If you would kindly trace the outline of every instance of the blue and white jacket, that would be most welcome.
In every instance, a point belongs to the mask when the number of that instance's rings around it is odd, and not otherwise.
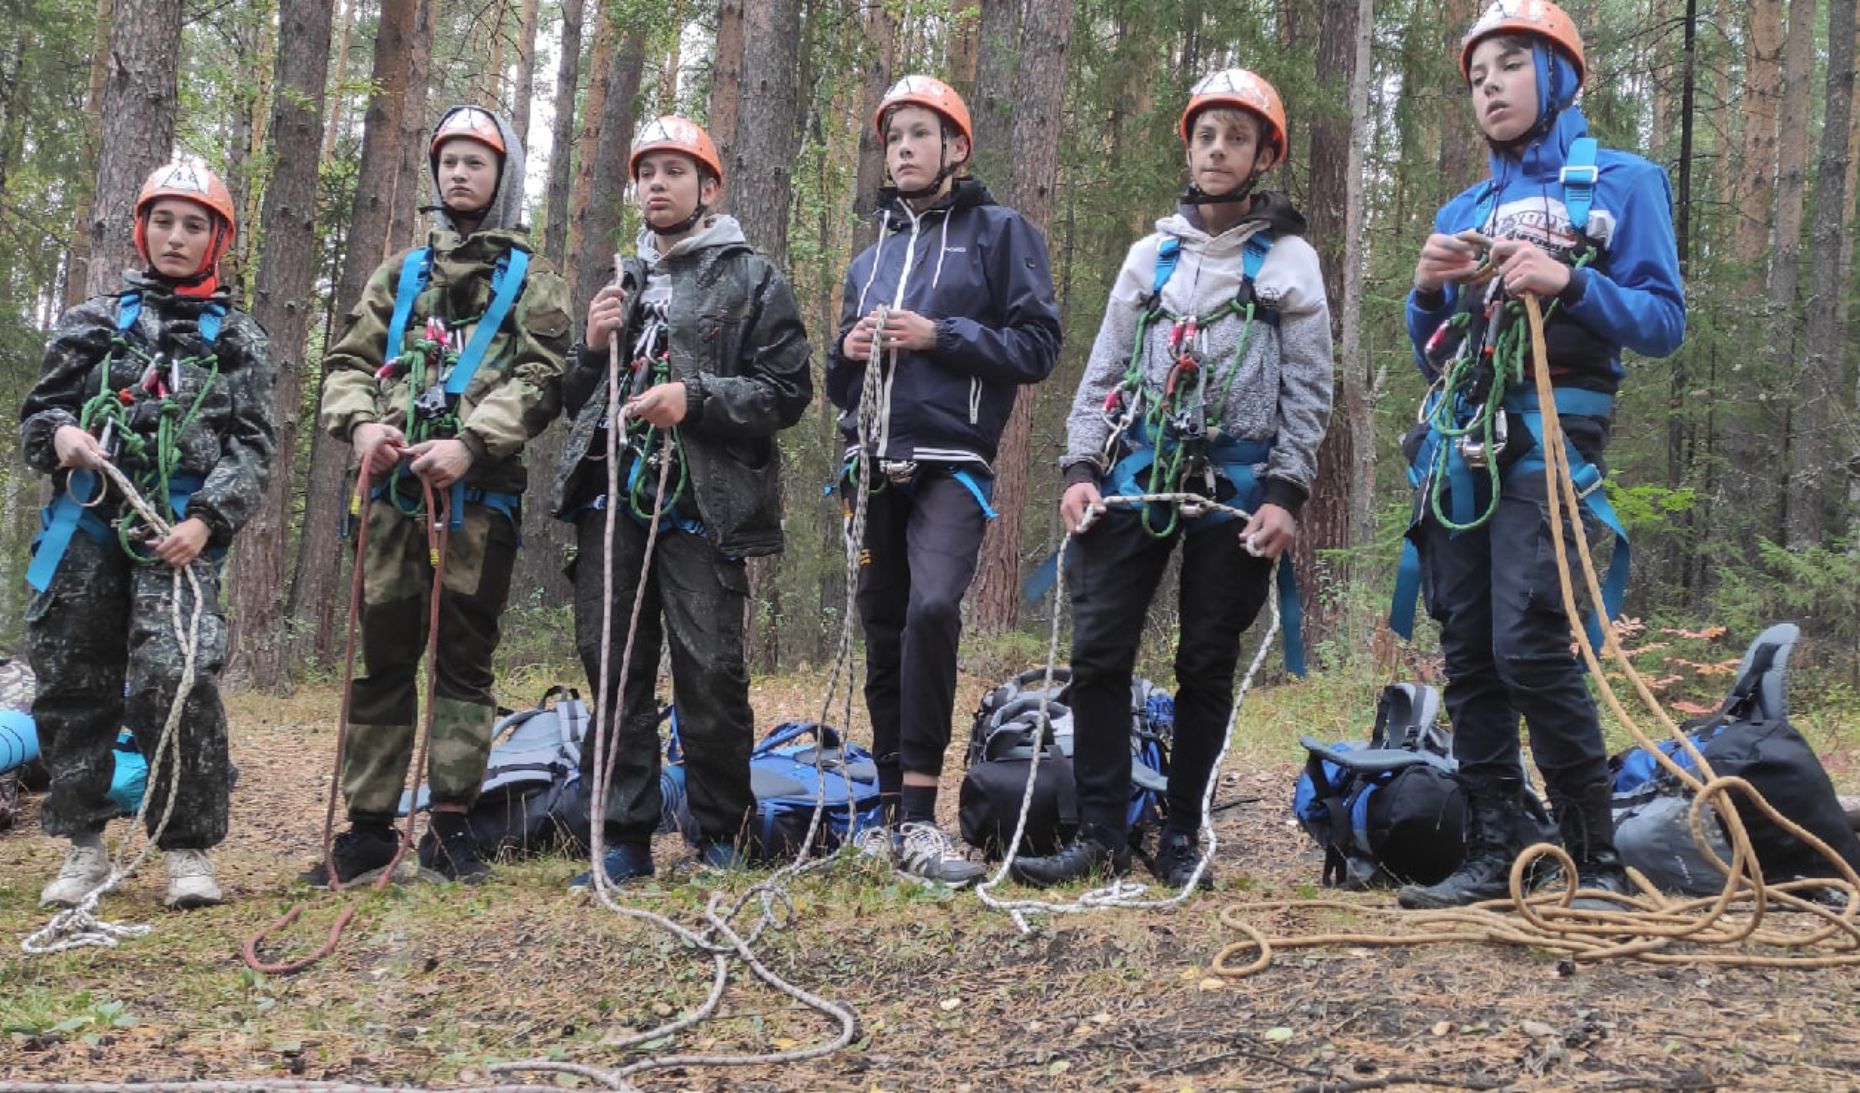
[[[1602,148],[1597,155],[1598,178],[1585,231],[1599,252],[1593,264],[1574,271],[1544,329],[1554,383],[1613,394],[1622,380],[1621,350],[1625,348],[1652,358],[1674,353],[1684,339],[1686,314],[1672,221],[1670,185],[1665,170],[1638,155]],[[1572,100],[1554,107],[1545,88],[1562,85],[1574,96],[1575,80],[1566,60],[1545,50],[1539,54],[1540,118],[1554,109],[1554,119],[1542,137],[1519,151],[1493,148],[1489,156],[1491,176],[1453,198],[1436,214],[1434,231],[1449,234],[1472,228],[1492,238],[1526,238],[1562,261],[1572,262],[1581,243],[1565,209],[1559,175],[1574,140],[1587,135],[1587,120]],[[1422,373],[1434,379],[1422,348],[1430,336],[1462,304],[1459,286],[1450,285],[1436,293],[1412,292],[1408,299],[1406,322]],[[1491,210],[1483,217],[1477,215],[1483,203]],[[1563,68],[1552,77],[1545,65]],[[1495,186],[1494,200],[1482,201]],[[1495,280],[1481,292],[1497,289]]]
[[[1044,380],[1056,363],[1061,335],[1044,236],[1015,211],[997,204],[982,183],[963,178],[945,202],[917,214],[891,191],[882,192],[880,236],[848,267],[840,327],[829,355],[826,385],[848,444],[857,448],[857,415],[867,361],[847,358],[843,342],[856,322],[881,304],[917,313],[937,323],[936,345],[932,351],[889,353],[884,363],[876,457],[881,459],[990,465],[1020,386]]]

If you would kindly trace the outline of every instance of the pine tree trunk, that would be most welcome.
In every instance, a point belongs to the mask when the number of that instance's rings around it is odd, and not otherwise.
[[[347,115],[347,95],[343,89],[348,77],[350,45],[358,0],[341,0],[333,34],[336,53],[331,85],[334,90],[334,99],[327,103],[321,145],[322,158],[326,160],[333,155],[337,136]]]
[[[1064,130],[1065,87],[1073,18],[1073,0],[1040,0],[1025,9],[1020,38],[1021,59],[1013,87],[1010,141],[1015,165],[1010,184],[1004,187],[1007,203],[1044,234],[1054,209],[1059,144]],[[990,523],[983,540],[970,602],[972,625],[982,633],[1000,633],[1016,625],[1020,600],[1021,527],[1028,498],[1028,483],[1032,453],[1032,421],[1039,387],[1033,384],[1019,389],[995,459],[994,506],[1000,516]],[[1042,474],[1043,494],[1051,494],[1051,474]]]
[[[511,122],[520,142],[528,148],[532,102],[535,96],[535,72],[536,44],[539,14],[539,0],[522,0],[520,12],[518,50],[516,73],[511,99]]]
[[[1442,185],[1441,197],[1471,183],[1481,166],[1485,144],[1474,123],[1463,80],[1456,80],[1439,98],[1438,122],[1440,141],[1438,163]],[[1445,35],[1441,42],[1455,59],[1459,55],[1459,35],[1473,22],[1477,12],[1476,0],[1448,0],[1440,7],[1439,24]],[[1457,61],[1452,72],[1458,77]]]
[[[876,196],[885,179],[884,145],[871,121],[893,79],[892,71],[896,65],[897,17],[888,5],[879,4],[868,7],[863,16],[863,43],[860,109],[857,119],[858,151],[855,179],[854,208],[855,222],[851,250],[856,256],[877,237]]]
[[[1736,217],[1733,254],[1748,269],[1747,289],[1755,293],[1763,285],[1763,257],[1769,243],[1775,188],[1781,96],[1781,62],[1783,43],[1780,3],[1758,3],[1743,6],[1747,21],[1745,39],[1741,145],[1733,210]]]
[[[1311,117],[1309,228],[1307,237],[1319,251],[1337,360],[1332,423],[1320,447],[1312,493],[1302,513],[1295,555],[1303,595],[1305,637],[1310,646],[1334,637],[1347,621],[1325,590],[1349,586],[1351,575],[1346,554],[1334,554],[1366,541],[1370,533],[1369,495],[1373,485],[1374,433],[1367,370],[1358,351],[1362,278],[1363,168],[1368,109],[1369,39],[1373,18],[1371,0],[1328,0],[1321,10],[1316,62],[1324,102],[1343,94],[1346,109],[1318,112]]]
[[[954,0],[951,11],[951,28],[948,46],[949,85],[967,102],[973,102],[977,76],[981,10],[980,0]]]
[[[744,43],[744,6],[741,0],[719,0],[712,72],[707,111],[707,130],[727,171],[734,167],[743,71]],[[727,188],[722,203],[728,208],[730,196]]]
[[[645,28],[625,28],[620,46],[613,52],[591,168],[604,174],[601,186],[593,187],[576,223],[579,249],[573,265],[574,315],[583,316],[598,289],[612,280],[612,254],[626,245],[619,237],[625,193],[624,169],[635,126],[647,36]]]
[[[132,244],[132,210],[145,176],[171,158],[178,96],[178,73],[183,7],[181,0],[116,0],[112,13],[107,66],[101,104],[102,127],[95,186],[87,232],[89,244],[84,280],[86,296],[114,292],[120,287],[122,272],[139,262]]]
[[[544,229],[544,253],[555,266],[566,275],[567,242],[569,222],[569,199],[575,143],[576,98],[579,84],[584,6],[583,0],[562,0],[560,27],[560,54],[553,101],[554,113]]]
[[[433,0],[382,0],[374,50],[373,77],[376,91],[365,114],[360,163],[340,275],[334,292],[336,322],[344,325],[374,267],[410,242],[413,209],[423,199],[421,179],[407,170],[408,151],[423,166],[427,76],[431,53]],[[350,446],[314,431],[303,528],[292,582],[289,615],[300,625],[299,659],[329,664],[338,641],[337,613],[348,605],[340,580],[347,551],[338,537],[347,501],[345,485]],[[333,329],[325,344],[333,344],[341,332]]]
[[[578,138],[575,145],[575,180],[570,199],[566,251],[569,257],[569,282],[574,300],[581,300],[578,278],[584,264],[581,260],[584,250],[582,231],[590,203],[608,92],[614,67],[614,55],[620,32],[613,19],[596,4],[596,31],[588,67],[590,83]],[[585,316],[585,306],[578,306],[572,314]]]
[[[106,77],[110,68],[109,44],[113,9],[112,0],[96,0],[93,45],[83,117],[86,138],[84,145],[93,155],[101,142],[103,101]],[[74,306],[88,296],[86,273],[89,267],[90,224],[95,197],[93,177],[80,180],[81,193],[75,205],[64,291],[65,307]]]
[[[1797,386],[1796,437],[1792,450],[1787,544],[1795,550],[1821,545],[1829,527],[1828,485],[1833,476],[1832,407],[1843,386],[1844,346],[1840,344],[1835,300],[1845,289],[1839,278],[1842,227],[1848,203],[1846,189],[1849,131],[1854,92],[1855,0],[1832,0],[1829,12],[1825,107],[1810,242],[1804,354]]]
[[[1777,186],[1775,196],[1774,237],[1768,283],[1769,330],[1767,337],[1774,381],[1784,382],[1797,375],[1798,320],[1797,309],[1809,125],[1784,122],[1779,127]],[[1790,0],[1788,29],[1784,47],[1781,119],[1804,119],[1809,116],[1810,84],[1814,68],[1815,0]],[[1797,465],[1792,456],[1772,451],[1771,458],[1759,463],[1773,474],[1765,492],[1774,491],[1766,500],[1769,517],[1756,520],[1759,527],[1780,538],[1795,523],[1790,504],[1800,495],[1790,472]],[[1801,440],[1794,416],[1800,406],[1784,396],[1782,405],[1788,408],[1792,422],[1787,442],[1791,452]]]
[[[1016,162],[1010,143],[1016,74],[1022,58],[1021,25],[1027,0],[992,0],[982,5],[978,36],[975,95],[968,101],[975,130],[973,173],[983,181],[1005,186]]]
[[[302,413],[302,378],[307,370],[303,355],[313,315],[313,288],[318,258],[316,227],[318,160],[306,155],[280,155],[265,193],[260,223],[264,250],[256,278],[253,315],[268,332],[277,378],[273,401],[278,441],[264,502],[242,532],[229,561],[226,587],[230,602],[230,674],[266,691],[275,691],[289,684],[288,620],[285,615],[286,555]],[[276,89],[268,128],[278,149],[307,148],[317,144],[325,98],[332,21],[331,0],[280,0],[281,39],[291,46],[277,51]]]

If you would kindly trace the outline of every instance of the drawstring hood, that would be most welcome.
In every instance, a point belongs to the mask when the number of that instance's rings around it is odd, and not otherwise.
[[[525,150],[515,131],[501,114],[479,107],[456,106],[448,110],[435,130],[436,135],[449,115],[464,109],[479,110],[495,121],[505,148],[499,162],[498,181],[490,201],[479,214],[481,219],[474,232],[502,229],[527,230],[528,226],[523,189],[527,163]],[[433,213],[436,228],[463,234],[454,218],[454,213],[445,206],[437,159],[436,154],[428,159],[428,179],[435,203],[424,208]]]

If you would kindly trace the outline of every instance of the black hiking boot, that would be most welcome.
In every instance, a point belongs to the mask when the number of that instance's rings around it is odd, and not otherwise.
[[[1403,885],[1397,895],[1400,906],[1410,909],[1443,909],[1508,897],[1511,866],[1521,848],[1516,832],[1523,814],[1522,781],[1513,779],[1466,781],[1468,809],[1465,856],[1458,870],[1434,885]]]
[[[1171,889],[1180,890],[1187,886],[1202,858],[1202,851],[1196,835],[1165,826],[1159,837],[1157,850],[1147,863],[1152,874]],[[1214,886],[1214,873],[1211,862],[1201,872],[1196,886],[1202,890],[1211,890]]]
[[[492,868],[481,856],[466,815],[460,812],[435,810],[430,816],[428,828],[418,846],[420,865],[438,873],[447,880],[471,884],[479,883],[491,876]]]
[[[1614,844],[1614,828],[1612,806],[1612,783],[1599,781],[1579,788],[1573,794],[1551,793],[1555,816],[1564,847],[1577,865],[1577,888],[1626,895],[1633,891],[1624,866]],[[1596,896],[1576,899],[1570,905],[1573,909],[1615,911],[1631,909],[1631,905]]]
[[[1126,840],[1114,840],[1098,825],[1087,825],[1069,842],[1054,854],[1035,857],[1016,857],[1010,866],[1010,874],[1017,882],[1031,887],[1044,888],[1083,879],[1098,878],[1107,879],[1127,874],[1130,863],[1130,852]]]
[[[332,844],[329,860],[317,862],[313,867],[299,875],[299,880],[314,887],[327,888],[331,886],[330,863],[334,862],[336,882],[340,885],[350,885],[385,867],[392,861],[399,844],[399,838],[390,821],[353,819],[350,827],[336,836]]]

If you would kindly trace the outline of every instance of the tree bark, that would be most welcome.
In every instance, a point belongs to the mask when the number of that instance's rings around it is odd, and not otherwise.
[[[539,0],[522,0],[520,12],[517,65],[511,100],[511,124],[519,139],[528,149],[532,102],[535,95],[535,69],[536,47],[539,13]]]
[[[1767,335],[1773,381],[1780,383],[1796,376],[1798,336],[1797,303],[1802,239],[1808,124],[1779,124],[1777,184],[1775,194],[1774,238],[1768,284],[1769,329]],[[1781,119],[1806,119],[1809,115],[1809,86],[1814,68],[1815,0],[1790,0],[1788,29],[1784,47]],[[1756,519],[1757,526],[1776,528],[1780,535],[1794,524],[1789,504],[1800,495],[1790,470],[1796,465],[1792,455],[1764,461],[1773,476],[1763,493],[1773,488],[1779,496],[1766,506],[1771,513],[1780,513],[1780,519]],[[1791,452],[1800,441],[1799,428],[1793,421],[1786,441]],[[1795,404],[1783,396],[1781,404],[1793,410]]]
[[[1009,146],[1013,149],[1015,170],[1004,187],[1006,202],[1044,234],[1054,207],[1059,144],[1065,128],[1065,90],[1074,8],[1072,0],[1041,0],[1026,7],[1021,30],[1021,59],[1012,89],[1013,110]],[[971,601],[973,625],[983,633],[1001,633],[1017,623],[1020,598],[1021,534],[1032,451],[1032,422],[1038,386],[1020,387],[996,457],[994,505],[1000,516],[990,523],[983,540]]]
[[[1764,271],[1762,260],[1770,238],[1778,149],[1783,41],[1780,3],[1758,3],[1743,6],[1746,14],[1741,146],[1733,211],[1736,218],[1733,253],[1747,271],[1747,288],[1754,293],[1762,286]]]
[[[574,315],[584,315],[595,293],[612,279],[612,253],[625,245],[619,238],[625,193],[623,173],[634,130],[647,37],[644,27],[625,27],[621,44],[613,53],[607,89],[603,102],[594,154],[588,168],[609,173],[605,185],[592,189],[577,221],[579,249],[574,261],[573,278]]]
[[[717,150],[720,161],[727,165],[732,163],[736,147],[744,58],[744,6],[741,0],[719,0],[717,7],[717,23],[707,110],[707,130]],[[726,189],[722,202],[723,207],[729,208],[730,192]]]
[[[584,5],[583,0],[562,0],[560,26],[560,54],[553,101],[554,113],[544,229],[544,254],[557,268],[566,271],[569,198],[572,175],[577,96],[580,68]]]
[[[101,102],[102,128],[95,187],[87,233],[89,245],[84,281],[86,296],[117,291],[123,270],[139,262],[131,240],[134,203],[146,175],[171,158],[178,96],[178,73],[183,7],[181,0],[116,0],[112,13],[108,63]]]
[[[366,111],[360,162],[344,256],[334,295],[336,321],[344,325],[374,268],[410,241],[414,207],[422,200],[420,176],[407,168],[410,157],[423,172],[425,105],[432,38],[433,0],[382,0],[375,44],[372,79],[377,90]],[[289,615],[300,624],[299,659],[330,663],[337,638],[336,617],[348,598],[339,591],[346,550],[338,538],[347,501],[344,486],[350,447],[317,431],[312,441],[310,477],[306,485],[304,523],[292,582]],[[341,332],[332,330],[325,344],[332,344]]]
[[[1022,19],[1028,0],[992,0],[982,5],[978,36],[975,95],[968,101],[975,130],[973,173],[983,181],[1006,185],[1015,161],[1010,143],[1016,75],[1022,56]]]
[[[788,266],[788,224],[792,187],[792,165],[797,144],[797,85],[800,0],[766,0],[745,6],[743,67],[747,92],[756,106],[756,125],[738,126],[731,185],[735,192],[732,207],[751,245],[778,268]]]
[[[1337,363],[1332,424],[1319,448],[1316,479],[1304,510],[1294,553],[1303,594],[1305,639],[1312,646],[1336,635],[1347,620],[1324,589],[1348,586],[1351,576],[1347,550],[1367,540],[1371,531],[1369,503],[1373,486],[1374,436],[1368,372],[1359,352],[1362,277],[1363,167],[1368,114],[1369,37],[1373,24],[1372,0],[1327,0],[1322,9],[1315,60],[1323,101],[1335,101],[1341,92],[1346,109],[1315,112],[1310,122],[1310,187],[1308,240],[1318,249],[1331,316]]]
[[[1824,125],[1821,134],[1810,251],[1804,352],[1797,390],[1796,439],[1792,449],[1787,543],[1795,550],[1821,545],[1829,525],[1827,486],[1833,477],[1832,405],[1842,390],[1844,361],[1835,301],[1845,288],[1839,279],[1841,236],[1848,200],[1846,191],[1849,127],[1854,95],[1855,0],[1831,0],[1829,15]]]
[[[1456,79],[1439,99],[1438,123],[1440,140],[1439,166],[1443,197],[1472,182],[1479,167],[1485,144],[1474,123],[1463,79],[1460,79],[1456,60],[1452,70]],[[1446,46],[1452,57],[1458,57],[1459,37],[1474,20],[1477,9],[1475,0],[1446,0],[1440,10],[1440,24],[1445,34],[1442,44]]]
[[[264,197],[260,223],[264,249],[256,279],[253,316],[268,331],[277,378],[273,401],[278,440],[264,502],[243,531],[230,559],[226,587],[231,602],[229,675],[271,692],[288,684],[289,647],[286,607],[286,555],[302,406],[303,354],[313,314],[313,289],[318,257],[316,226],[318,162],[313,156],[280,154]],[[277,51],[275,87],[269,130],[279,149],[306,148],[318,143],[330,55],[332,0],[280,0],[281,39],[291,46]]]
[[[326,161],[333,155],[338,134],[346,117],[347,96],[343,89],[348,77],[350,45],[358,0],[341,0],[333,36],[336,52],[332,82],[335,98],[326,105],[323,134],[321,141],[322,156]]]
[[[878,228],[876,217],[876,195],[885,178],[884,147],[872,120],[893,79],[892,71],[896,64],[897,17],[888,5],[876,4],[866,8],[863,20],[864,25],[860,109],[855,122],[859,136],[854,198],[855,223],[850,251],[856,255],[876,239]]]
[[[583,249],[582,230],[591,198],[602,124],[619,31],[613,19],[596,4],[596,31],[588,66],[590,83],[578,138],[575,145],[575,179],[570,199],[566,250],[573,272],[579,274]],[[573,293],[578,283],[571,277],[569,283]],[[585,306],[577,311],[585,314]]]
[[[101,141],[103,98],[110,57],[109,45],[112,23],[113,0],[96,0],[93,45],[83,118],[86,136],[85,147],[93,152]],[[90,222],[95,198],[93,177],[80,181],[81,192],[76,202],[64,291],[65,307],[74,306],[87,297],[86,271],[89,267]]]
[[[947,51],[950,86],[967,102],[974,101],[979,56],[978,49],[980,34],[981,0],[954,0],[951,12],[951,28]]]

